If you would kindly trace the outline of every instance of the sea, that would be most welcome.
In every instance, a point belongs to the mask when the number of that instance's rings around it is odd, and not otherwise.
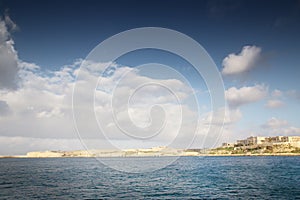
[[[138,173],[130,173],[113,169],[94,158],[12,158],[0,159],[0,199],[7,199],[300,199],[300,156],[247,156],[223,157],[181,157],[168,165],[154,171]],[[168,157],[154,158],[150,157],[142,159],[138,157],[130,157],[128,158],[108,158],[122,166],[131,161],[138,165],[147,160],[151,163],[163,161]]]

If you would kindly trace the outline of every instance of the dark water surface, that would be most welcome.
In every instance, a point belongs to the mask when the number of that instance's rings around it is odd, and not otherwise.
[[[116,171],[101,164],[94,158],[58,158],[36,159],[0,159],[0,199],[29,199],[33,198],[46,199],[68,199],[72,198],[79,199],[118,199],[122,198],[131,199],[242,199],[300,199],[300,157],[285,157],[275,156],[272,157],[183,157],[172,164],[162,169],[148,173],[128,173]],[[138,158],[110,158],[126,165],[126,159],[138,163],[142,161]],[[155,162],[160,161],[155,158]]]

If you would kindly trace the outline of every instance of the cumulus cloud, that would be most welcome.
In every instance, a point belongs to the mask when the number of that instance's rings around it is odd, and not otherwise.
[[[272,117],[272,118],[262,125],[261,126],[266,133],[270,135],[300,135],[300,128],[298,127],[291,126],[288,122],[288,121]]]
[[[242,119],[243,115],[240,109],[240,106],[251,103],[256,102],[263,99],[267,96],[268,92],[268,88],[263,85],[254,85],[256,86],[243,87],[239,88],[233,87],[230,88],[225,91],[225,96],[227,101],[228,107],[219,109],[217,112],[210,112],[205,114],[201,120],[200,124],[208,124],[212,129],[216,129],[222,126],[222,135],[219,139],[219,146],[221,142],[232,141],[232,138],[240,137],[241,130],[237,130],[237,123]],[[213,115],[215,115],[215,120],[211,121]],[[206,126],[201,126],[204,127]]]
[[[8,16],[7,17],[6,15],[4,20],[0,18],[0,72],[0,89],[8,89],[8,90],[17,88],[17,84],[18,62],[18,58],[17,53],[14,48],[14,42],[11,37],[9,30],[15,30],[16,26]]]
[[[236,108],[243,105],[258,101],[266,97],[268,92],[267,88],[265,86],[261,85],[257,85],[253,86],[245,87],[240,88],[232,87],[225,91],[225,96],[228,104],[230,108]]]
[[[230,54],[224,59],[222,63],[223,67],[222,72],[223,75],[234,75],[249,71],[250,70],[256,66],[258,62],[261,58],[261,48],[256,46],[244,46],[242,50],[239,54]]]
[[[73,69],[67,66],[56,72],[50,73],[46,76],[40,71],[36,65],[22,62],[24,63],[19,63],[20,69],[19,73],[20,77],[20,89],[13,91],[8,91],[0,93],[0,98],[7,103],[13,115],[8,116],[0,119],[0,125],[7,131],[1,131],[2,136],[38,137],[39,138],[69,138],[74,137],[74,130],[71,112],[71,104],[72,80],[76,77],[72,74]],[[64,73],[69,70],[69,73]]]
[[[188,144],[192,139],[197,127],[197,105],[190,100],[188,104],[184,102],[187,98],[193,94],[192,90],[188,87],[187,83],[177,78],[167,79],[157,79],[153,78],[153,73],[150,77],[140,74],[140,69],[135,69],[124,66],[110,69],[108,75],[101,77],[101,85],[97,87],[95,98],[95,113],[102,130],[103,136],[96,131],[96,127],[89,126],[88,134],[84,136],[86,141],[90,138],[102,137],[104,136],[112,141],[116,141],[119,146],[120,144],[119,140],[131,140],[135,145],[141,142],[138,138],[148,138],[142,142],[152,144],[156,142],[162,143],[167,146],[171,141],[176,140],[172,145],[181,145]],[[86,82],[76,82],[76,102],[80,104],[81,99],[84,95],[82,93],[86,92]],[[81,114],[80,106],[77,106],[78,110],[78,126],[80,130],[86,129],[86,121]],[[84,104],[90,104],[94,100],[87,98]],[[85,69],[83,76],[87,77]],[[94,80],[91,76],[88,80]],[[134,138],[130,137],[134,134]]]

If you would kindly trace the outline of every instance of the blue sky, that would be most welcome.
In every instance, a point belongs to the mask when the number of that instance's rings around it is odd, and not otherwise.
[[[299,10],[299,2],[295,1],[260,1],[189,1],[156,1],[147,2],[135,1],[88,1],[84,3],[80,1],[48,1],[44,2],[34,1],[2,1],[1,5],[2,11],[8,10],[10,17],[16,22],[21,29],[13,35],[21,59],[32,61],[42,66],[61,66],[78,58],[82,58],[101,41],[119,32],[138,27],[153,26],[169,28],[185,33],[199,42],[204,46],[219,66],[225,55],[233,52],[237,52],[241,49],[241,45],[254,44],[260,46],[276,58],[280,53],[280,61],[287,60],[293,63],[299,61],[296,57],[299,50]]]
[[[85,1],[32,1],[6,1],[0,0],[0,12],[6,33],[4,41],[13,41],[13,45],[4,44],[14,48],[18,67],[26,66],[27,78],[29,73],[37,80],[44,78],[50,78],[44,84],[48,84],[50,79],[67,70],[66,66],[78,67],[77,61],[85,58],[92,49],[101,42],[110,37],[125,30],[142,27],[160,27],[172,29],[183,33],[194,39],[204,47],[214,61],[223,78],[230,112],[238,119],[230,122],[224,133],[224,140],[233,140],[246,137],[250,135],[300,135],[300,123],[297,115],[300,111],[300,61],[299,57],[300,47],[300,1],[273,1],[269,0],[239,1],[235,0],[215,1],[181,1],[173,0],[157,1],[95,1],[91,0]],[[195,74],[192,65],[172,54],[156,50],[135,51],[122,57],[115,62],[119,65],[134,67],[146,63],[155,62],[171,66],[186,76],[195,90],[200,91],[197,95],[198,100],[202,103],[199,107],[202,112],[209,112],[209,96],[203,80]],[[11,110],[16,118],[2,116],[0,123],[14,122],[20,123],[17,112],[23,113],[30,105],[24,101],[21,107],[13,107],[21,105],[13,100],[12,93],[20,93],[20,98],[28,88],[17,88],[6,87],[5,76],[0,76],[3,80],[0,84],[2,91],[0,99],[4,106],[1,110]],[[0,136],[5,137],[2,141],[4,145],[14,137],[29,138],[48,138],[37,135],[16,134],[17,130],[12,130],[8,127],[0,131]],[[243,64],[247,70],[226,74],[224,68],[229,68]],[[47,108],[47,112],[63,112],[60,107],[51,111],[51,106],[42,105],[37,112],[44,114],[41,108]],[[22,84],[34,85],[31,80],[21,80]],[[31,71],[29,66],[35,65],[39,70]],[[28,150],[24,146],[16,153]],[[55,125],[55,119],[48,123]],[[13,28],[8,19],[17,27]],[[223,61],[230,57],[228,64]]]
[[[98,43],[115,34],[132,28],[152,26],[170,28],[184,33],[196,40],[208,51],[217,65],[221,70],[224,57],[231,53],[240,51],[242,46],[249,45],[257,45],[263,49],[266,61],[262,65],[266,69],[256,76],[259,82],[267,80],[281,89],[297,89],[297,78],[300,74],[298,54],[300,47],[299,34],[300,30],[299,19],[299,1],[265,1],[188,1],[184,3],[180,1],[155,1],[151,2],[129,1],[88,1],[84,4],[80,1],[48,1],[44,2],[34,1],[2,1],[1,6],[3,12],[7,11],[20,28],[13,36],[20,59],[37,64],[45,68],[57,69],[66,64],[70,64],[76,59],[85,57]],[[282,78],[285,80],[284,84],[277,81]]]

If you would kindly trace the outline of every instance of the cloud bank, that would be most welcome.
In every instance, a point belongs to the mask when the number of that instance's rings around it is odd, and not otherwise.
[[[197,122],[198,116],[197,109],[191,105],[189,98],[193,93],[186,83],[179,79],[155,79],[139,74],[139,70],[111,63],[110,74],[102,77],[101,87],[97,87],[95,91],[95,116],[86,116],[84,111],[90,102],[89,93],[86,89],[92,79],[98,79],[99,75],[96,66],[102,71],[101,64],[90,66],[89,70],[80,71],[84,74],[80,80],[76,80],[79,68],[83,61],[78,59],[74,64],[62,67],[60,70],[43,72],[40,67],[32,63],[18,61],[19,71],[19,88],[15,90],[3,90],[0,94],[0,112],[1,136],[4,146],[11,146],[17,154],[22,152],[26,143],[35,139],[48,141],[50,145],[44,145],[42,149],[35,141],[31,143],[28,149],[45,150],[53,148],[55,141],[60,140],[56,149],[69,150],[70,145],[78,138],[74,126],[72,111],[72,94],[74,85],[79,88],[79,100],[77,105],[83,111],[80,116],[83,120],[78,122],[78,126],[83,126],[88,131],[82,135],[85,140],[103,148],[101,140],[109,139],[115,144],[123,148],[144,147],[151,147],[155,145],[168,145],[172,140],[178,139],[173,145],[179,147],[192,141],[195,133],[198,137],[195,141],[195,145],[201,146],[209,129],[209,124]],[[146,141],[132,139],[120,131],[111,115],[111,102],[115,111],[115,118],[124,129],[131,130],[129,120],[133,121],[136,127],[146,127],[154,120],[162,117],[161,112],[156,112],[153,106],[158,105],[164,110],[166,122],[160,134]],[[105,132],[106,138],[90,135],[91,132],[97,133],[98,129],[89,129],[95,117],[103,125],[101,130]],[[146,82],[161,84],[145,86],[136,91],[137,85],[142,85]],[[17,141],[21,148],[16,148],[8,141]],[[217,139],[211,136],[211,145]],[[164,86],[171,90],[174,94],[170,92],[160,85]],[[110,101],[113,96],[118,97],[112,102]],[[128,95],[132,98],[128,103]],[[0,151],[7,152],[4,147]],[[117,89],[113,88],[117,82]],[[209,121],[205,116],[203,120]],[[231,123],[228,118],[226,123]],[[66,141],[71,140],[71,144]]]

